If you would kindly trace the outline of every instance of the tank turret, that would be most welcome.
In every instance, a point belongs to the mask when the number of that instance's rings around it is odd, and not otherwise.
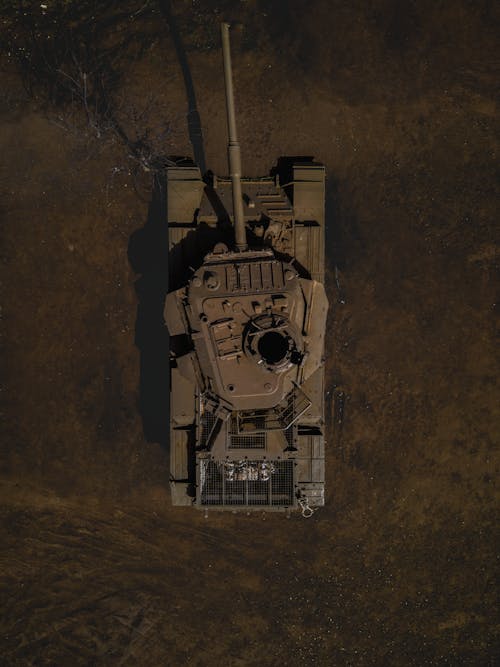
[[[167,201],[170,253],[169,273],[174,289],[167,295],[164,314],[170,336],[171,374],[170,420],[172,502],[206,509],[301,509],[306,517],[324,502],[324,338],[328,305],[324,287],[324,167],[311,159],[283,160],[272,176],[243,179],[236,127],[228,23],[221,26],[228,129],[229,179],[211,175],[204,181],[196,165],[188,164],[167,169]],[[283,185],[280,180],[286,171],[292,176]]]

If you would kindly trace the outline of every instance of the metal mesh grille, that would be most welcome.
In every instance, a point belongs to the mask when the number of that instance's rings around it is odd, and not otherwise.
[[[278,406],[270,409],[260,409],[237,412],[237,430],[241,433],[247,431],[255,432],[273,430],[283,430],[287,429],[296,422],[299,418],[312,404],[310,400],[304,393],[296,384],[292,390]]]
[[[207,410],[205,410],[202,416],[200,421],[201,427],[200,446],[205,447],[207,443],[208,439],[213,427],[216,420],[215,415]]]
[[[265,433],[250,435],[247,436],[243,435],[231,435],[230,440],[229,449],[265,449],[266,442]]]
[[[284,431],[286,441],[289,448],[293,448],[295,445],[295,441],[296,427],[294,424]]]
[[[254,433],[247,435],[238,433],[238,427],[236,418],[232,417],[231,422],[229,446],[229,449],[265,449],[266,445],[266,432]]]
[[[218,462],[208,459],[201,459],[200,464],[200,479],[199,502],[202,505],[231,506],[289,506],[294,504],[294,464],[292,460],[278,461],[242,461]]]

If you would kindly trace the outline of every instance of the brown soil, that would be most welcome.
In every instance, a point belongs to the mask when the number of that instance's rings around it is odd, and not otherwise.
[[[238,120],[246,174],[266,174],[280,155],[313,155],[326,164],[330,316],[327,344],[329,434],[326,507],[306,521],[299,516],[204,514],[169,506],[167,449],[144,436],[139,407],[139,353],[136,345],[137,278],[127,258],[129,238],[147,222],[148,176],[134,177],[133,165],[118,142],[97,140],[76,127],[63,130],[54,122],[58,112],[28,98],[12,69],[4,70],[5,98],[0,125],[4,335],[4,433],[2,438],[0,652],[5,665],[494,665],[498,635],[495,614],[495,569],[497,558],[498,388],[499,362],[495,348],[496,282],[499,260],[494,210],[497,191],[494,80],[494,4],[456,0],[440,3],[291,1],[282,5],[251,0],[239,3],[179,2],[177,9],[200,113],[207,166],[225,173],[225,116],[220,54],[216,47],[220,12],[244,26],[232,36]],[[165,152],[192,155],[186,119],[186,93],[172,37],[158,13],[159,39],[125,70],[121,93],[125,105],[136,103],[158,89],[155,108],[172,126]],[[341,391],[346,397],[342,428],[335,424],[333,399]]]

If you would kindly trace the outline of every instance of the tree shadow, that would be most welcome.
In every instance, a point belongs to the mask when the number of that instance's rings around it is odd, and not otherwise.
[[[193,148],[194,161],[199,167],[202,175],[206,174],[206,163],[202,129],[200,117],[198,110],[195,91],[187,56],[176,20],[175,15],[173,14],[170,0],[160,0],[159,5],[162,13],[170,29],[170,31],[183,77],[188,105],[187,116],[188,129],[190,141]]]

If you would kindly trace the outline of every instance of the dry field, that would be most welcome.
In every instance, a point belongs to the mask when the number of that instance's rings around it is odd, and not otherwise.
[[[154,3],[145,3],[147,17],[128,21],[122,31],[149,33],[148,43],[131,58],[118,51],[114,65],[122,74],[115,90],[117,110],[131,134],[148,123],[158,146],[164,128],[165,154],[192,155],[191,135],[213,172],[226,173],[225,116],[218,24],[222,15],[237,23],[232,39],[238,120],[244,170],[249,175],[266,174],[280,155],[313,155],[327,166],[327,243],[329,295],[327,505],[310,519],[256,514],[204,514],[169,505],[166,427],[165,335],[160,320],[166,268],[165,229],[151,224],[151,177],[116,137],[99,136],[81,111],[58,105],[24,87],[11,58],[4,56],[0,135],[2,196],[3,420],[0,501],[0,664],[5,665],[276,666],[494,666],[498,648],[495,583],[497,573],[499,396],[495,329],[499,256],[496,219],[498,128],[494,93],[495,17],[494,3],[308,0],[225,2],[175,2],[170,27]],[[335,396],[345,394],[342,426],[335,420]],[[192,130],[194,92],[203,134]],[[187,96],[182,66],[188,65],[194,90]],[[126,1],[131,16],[144,5]]]

